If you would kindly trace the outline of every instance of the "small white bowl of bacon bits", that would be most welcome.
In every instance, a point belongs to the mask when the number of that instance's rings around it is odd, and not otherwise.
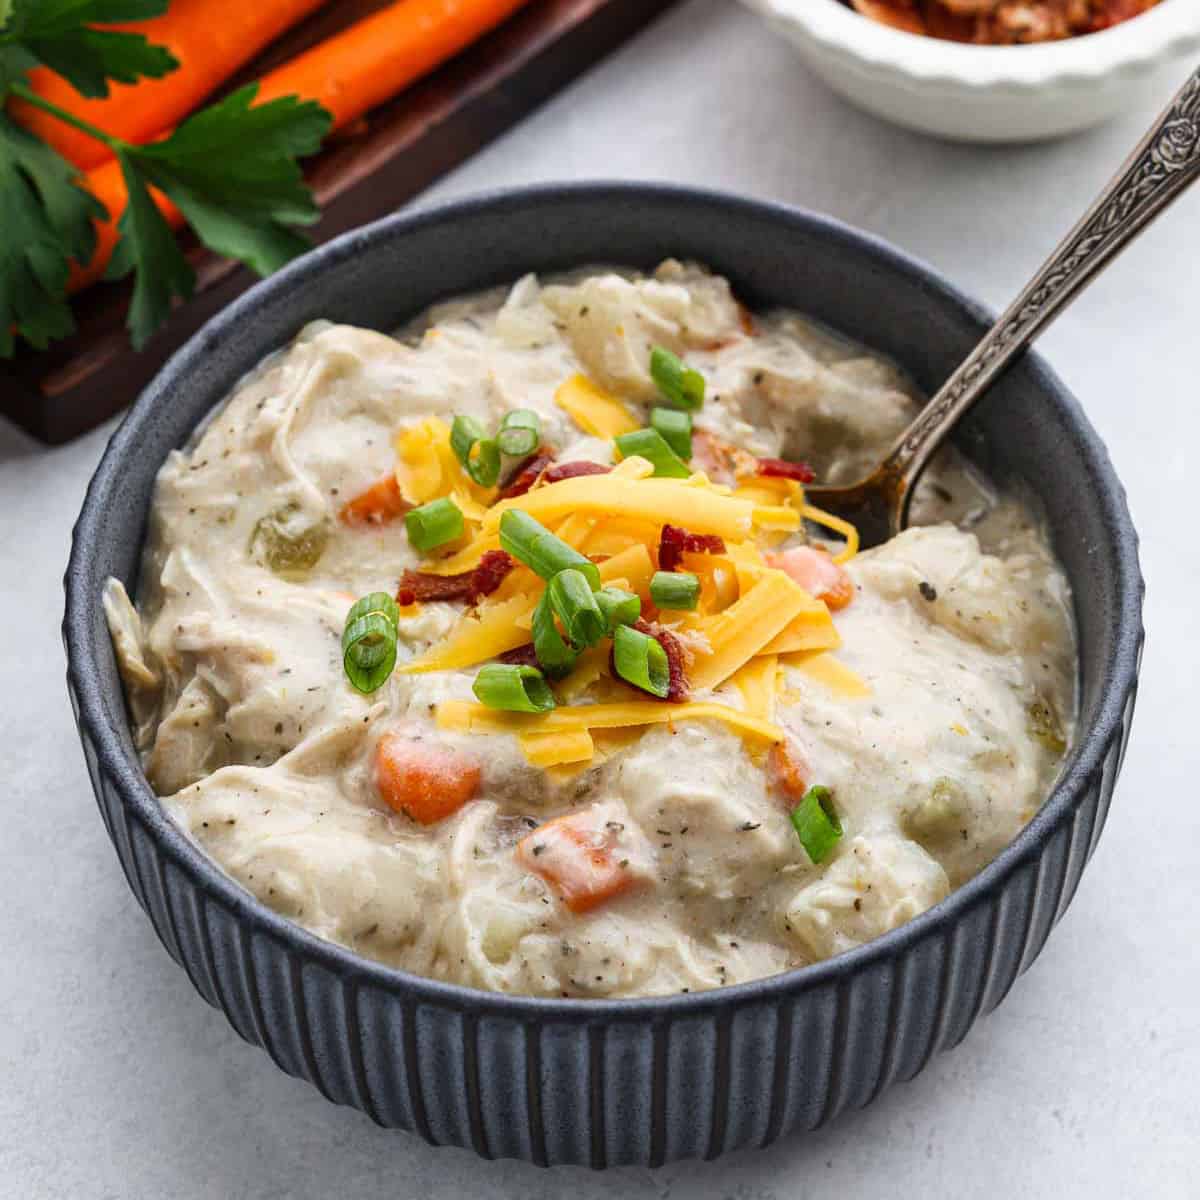
[[[793,43],[804,62],[834,90],[859,107],[905,127],[955,140],[977,142],[1020,142],[1046,139],[1085,129],[1130,108],[1166,86],[1161,76],[1173,61],[1200,48],[1200,2],[1196,0],[742,0]]]

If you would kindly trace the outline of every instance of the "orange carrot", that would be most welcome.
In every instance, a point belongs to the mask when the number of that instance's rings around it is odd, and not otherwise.
[[[110,95],[103,99],[84,99],[60,76],[43,67],[30,73],[30,87],[39,95],[113,135],[135,143],[143,142],[182,119],[218,86],[278,36],[326,0],[246,0],[214,6],[211,0],[174,0],[164,15],[144,21],[103,27],[110,30],[141,33],[154,43],[168,47],[181,66],[162,79],[146,79],[136,84],[110,83]],[[15,101],[11,109],[16,120],[80,168],[87,170],[113,157],[107,146],[25,102]]]
[[[379,525],[384,524],[402,515],[412,507],[401,495],[399,485],[394,475],[388,475],[345,504],[339,514],[341,521],[349,526]]]
[[[334,130],[346,127],[500,23],[529,0],[400,0],[330,38],[264,76],[260,83],[259,102],[292,94],[322,103],[332,113]],[[97,222],[98,246],[90,264],[73,269],[67,290],[77,291],[102,277],[117,239],[116,226],[127,200],[123,181],[114,163],[107,163],[88,173],[84,184],[107,205],[109,221]],[[183,226],[183,216],[156,196],[173,228]]]
[[[259,101],[291,94],[319,102],[333,114],[333,129],[345,127],[472,43],[523,5],[528,0],[401,0],[333,36],[262,78]]]
[[[383,735],[376,752],[376,778],[380,795],[393,810],[405,813],[421,824],[433,824],[451,815],[473,798],[480,780],[481,767],[460,753],[427,740],[419,740],[399,730]]]
[[[827,551],[817,547],[803,546],[766,556],[769,565],[783,571],[810,594],[824,602],[831,611],[837,611],[847,606],[854,597],[855,591],[853,583],[846,571],[838,564],[834,563]]]
[[[615,858],[613,851],[613,832],[607,828],[595,829],[592,814],[586,810],[555,819],[541,826],[521,840],[517,848],[517,858],[529,870],[539,875],[553,887],[572,912],[583,913],[630,889],[637,880],[627,860]]]
[[[799,802],[807,790],[807,766],[794,745],[784,742],[772,745],[768,758],[768,779],[773,788],[790,806]]]

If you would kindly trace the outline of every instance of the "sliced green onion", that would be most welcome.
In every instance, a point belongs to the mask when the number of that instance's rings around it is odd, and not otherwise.
[[[474,443],[465,466],[466,471],[473,481],[482,487],[489,488],[495,485],[499,476],[501,464],[500,448],[496,440],[485,438]]]
[[[468,465],[471,451],[475,444],[487,437],[486,431],[481,424],[471,417],[459,415],[455,417],[451,427],[450,445],[458,460],[465,469]]]
[[[663,439],[679,458],[686,461],[692,458],[692,418],[689,412],[680,410],[661,407],[654,407],[651,413],[651,427],[659,433]]]
[[[705,379],[699,372],[686,367],[679,357],[663,347],[657,346],[652,349],[650,363],[650,373],[655,383],[668,402],[679,408],[693,410],[701,408],[705,397]]]
[[[501,462],[499,446],[494,439],[490,439],[482,425],[471,417],[459,415],[453,419],[450,436],[450,445],[458,460],[472,480],[484,488],[494,486],[499,476]]]
[[[410,544],[416,550],[423,553],[461,537],[464,531],[463,515],[456,505],[447,496],[410,510],[405,516],[405,524]]]
[[[507,455],[517,457],[528,456],[538,449],[541,439],[540,418],[536,412],[526,409],[518,409],[507,413],[501,421],[497,438],[500,450]]]
[[[616,437],[615,442],[623,458],[638,456],[645,458],[652,464],[654,476],[677,478],[687,478],[693,472],[675,453],[656,429],[643,428]]]
[[[348,614],[342,637],[344,671],[354,687],[365,695],[374,692],[388,679],[396,663],[398,610],[392,598],[382,593],[374,593],[357,601]]]
[[[607,634],[611,636],[616,626],[632,624],[638,620],[641,614],[641,601],[637,595],[618,588],[606,587],[595,593],[595,599],[605,619]]]
[[[394,626],[398,625],[400,617],[398,605],[390,594],[382,592],[375,592],[360,598],[350,609],[346,619],[346,630],[358,619],[372,613],[380,613]],[[346,632],[343,636],[342,649],[346,649]]]
[[[473,692],[482,704],[495,709],[514,712],[539,713],[555,708],[556,701],[541,671],[529,666],[496,663],[482,666],[473,684]]]
[[[621,678],[641,689],[660,698],[664,698],[668,695],[670,680],[669,664],[665,650],[657,640],[626,625],[618,625],[613,632],[613,658],[616,671]]]
[[[664,571],[656,571],[651,579],[649,589],[651,600],[660,609],[687,611],[696,610],[700,592],[700,581],[696,575],[688,572]]]
[[[598,568],[590,560],[553,534],[528,514],[518,509],[508,509],[502,515],[499,525],[500,547],[529,567],[543,579],[550,580],[562,570],[573,568],[583,573],[592,589],[599,589],[600,579]]]
[[[822,786],[812,786],[805,794],[800,803],[790,814],[791,821],[808,856],[814,865],[819,864],[826,859],[842,836],[843,829],[833,804],[830,790]]]
[[[552,607],[562,622],[572,646],[578,650],[596,644],[607,632],[606,621],[588,581],[580,571],[569,568],[560,572],[549,581],[546,590]]]
[[[570,670],[576,659],[576,654],[564,640],[558,629],[547,589],[542,595],[532,617],[532,638],[536,656],[546,674],[553,678],[560,678]]]

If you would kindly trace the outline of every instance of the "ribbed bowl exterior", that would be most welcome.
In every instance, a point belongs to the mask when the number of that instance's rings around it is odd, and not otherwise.
[[[652,1164],[767,1144],[781,1136],[817,1127],[847,1108],[863,1107],[893,1081],[913,1078],[935,1052],[959,1043],[980,1015],[993,1009],[1036,956],[1069,903],[1103,828],[1127,737],[1137,689],[1130,687],[1122,724],[1086,788],[1038,849],[953,924],[917,939],[865,968],[807,987],[802,972],[773,999],[727,999],[720,992],[685,1012],[627,1018],[521,1020],[480,1012],[474,1003],[430,1003],[314,963],[303,952],[248,927],[241,916],[164,857],[151,830],[122,802],[119,785],[100,767],[94,744],[81,724],[84,752],[106,826],[133,892],[166,948],[207,1002],[220,1009],[243,1039],[263,1047],[280,1068],[315,1085],[328,1099],[360,1109],[380,1125],[413,1131],[432,1143],[470,1147],[483,1156],[521,1158],[541,1164]]]
[[[869,1102],[891,1083],[917,1074],[935,1052],[958,1043],[981,1015],[995,1007],[1039,952],[1073,896],[1105,822],[1133,716],[1141,635],[1136,543],[1119,485],[1083,417],[1076,412],[1097,507],[1108,510],[1087,543],[1110,578],[1103,601],[1080,596],[1075,569],[1083,656],[1083,714],[1088,721],[1053,797],[1013,845],[978,877],[937,908],[870,945],[803,971],[718,991],[639,1001],[550,1001],[488,994],[394,972],[318,939],[263,908],[186,841],[151,796],[133,755],[96,598],[105,574],[128,562],[96,547],[97,529],[116,529],[148,495],[148,483],[129,500],[112,483],[131,468],[134,442],[124,428],[117,434],[80,519],[67,580],[68,685],[98,806],[131,888],[169,953],[244,1039],[262,1047],[282,1070],[308,1080],[333,1102],[355,1106],[380,1125],[412,1131],[429,1141],[542,1164],[657,1164],[770,1143]],[[583,215],[614,204],[661,206],[668,225],[671,206],[743,220],[748,211],[780,230],[834,236],[858,247],[862,257],[930,279],[921,268],[842,228],[802,214],[692,192],[615,186],[527,192],[448,210],[444,222],[492,209],[580,207]],[[391,218],[367,234],[384,239],[405,219]],[[126,424],[156,401],[153,387]],[[139,468],[151,481],[161,456]],[[189,429],[208,405],[197,403]]]

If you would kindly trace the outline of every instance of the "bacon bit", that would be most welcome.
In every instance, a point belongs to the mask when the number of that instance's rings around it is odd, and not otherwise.
[[[828,551],[821,547],[801,546],[783,552],[765,555],[770,567],[781,570],[813,596],[823,601],[832,612],[846,607],[854,599],[855,589],[849,574],[838,564],[834,563]]]
[[[553,463],[553,457],[551,453],[542,452],[529,457],[519,467],[506,486],[498,495],[499,500],[511,499],[523,495],[529,491],[537,481],[542,472]]]
[[[471,591],[468,598],[471,603],[476,603],[479,599],[496,591],[515,565],[513,558],[502,550],[490,550],[482,555],[480,562],[474,570]]]
[[[791,806],[799,802],[803,797],[807,789],[807,764],[795,749],[791,743],[784,742],[773,745],[770,751],[767,764],[768,776],[771,785]]]
[[[400,581],[396,599],[398,604],[406,606],[419,601],[442,601],[465,600],[472,604],[495,591],[514,566],[514,561],[504,550],[493,550],[485,552],[476,568],[459,574],[442,576],[421,572],[406,570]]]
[[[665,524],[662,529],[658,551],[659,566],[662,571],[673,571],[680,565],[684,553],[724,554],[727,548],[721,536],[694,533],[673,525]]]
[[[793,462],[776,458],[759,458],[758,463],[758,474],[765,477],[775,477],[795,480],[803,484],[812,483],[816,477],[814,470],[810,465],[804,462]]]
[[[403,498],[395,475],[388,475],[345,504],[339,512],[340,521],[349,526],[382,525],[402,515],[413,507]]]
[[[422,825],[433,824],[451,815],[474,797],[481,779],[481,768],[477,763],[450,748],[417,738],[398,730],[385,734],[378,744],[376,755],[376,782],[380,796],[393,810],[405,813]]]
[[[690,689],[686,674],[686,667],[690,655],[678,637],[663,627],[640,618],[633,625],[634,629],[657,640],[664,650],[668,661],[669,675],[668,693],[664,700],[670,702],[682,702],[688,699]],[[614,678],[618,678],[614,666],[612,672]]]
[[[580,476],[589,476],[609,473],[613,468],[604,465],[587,461],[575,461],[566,463],[552,465],[544,471],[544,482],[549,484]]]
[[[854,9],[867,18],[905,32],[982,45],[1003,45],[1050,42],[1090,33],[1124,22],[1156,6],[1161,0],[847,0]]]
[[[1090,31],[1099,31],[1131,19],[1145,12],[1156,4],[1157,0],[1100,0],[1092,6],[1099,9],[1093,14],[1090,27]]]
[[[906,6],[897,7],[877,0],[851,0],[853,7],[862,15],[877,22],[909,33],[922,34],[927,32],[922,16]]]
[[[499,661],[506,664],[532,667],[536,669],[540,667],[533,644],[529,643],[501,653],[498,657]]]

